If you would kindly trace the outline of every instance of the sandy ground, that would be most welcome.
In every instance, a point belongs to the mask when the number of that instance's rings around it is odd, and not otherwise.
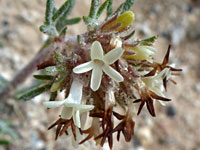
[[[157,61],[161,61],[170,42],[173,46],[171,53],[171,62],[176,63],[178,68],[182,68],[183,71],[180,77],[175,78],[177,85],[169,84],[167,96],[174,100],[165,107],[157,105],[156,110],[157,114],[157,118],[151,118],[147,111],[143,111],[140,116],[136,118],[135,135],[131,143],[125,143],[123,139],[118,143],[114,143],[114,150],[134,149],[135,150],[200,150],[200,100],[199,96],[200,86],[200,19],[200,0],[137,0],[132,9],[136,15],[136,20],[134,24],[136,31],[138,37],[147,37],[159,34],[161,36],[155,45],[158,49]],[[43,22],[45,7],[45,0],[33,0],[35,1],[19,0],[15,1],[11,0],[0,0],[0,42],[4,44],[0,48],[0,73],[8,79],[12,79],[13,75],[33,58],[42,44],[46,37],[38,29]],[[13,100],[7,100],[6,104],[0,111],[0,118],[11,120],[11,121],[19,136],[18,140],[13,142],[9,147],[0,147],[0,150],[8,149],[9,150],[62,150],[73,149],[70,145],[71,138],[63,137],[56,141],[54,141],[55,130],[47,131],[47,127],[59,115],[59,110],[46,111],[40,103],[49,97],[44,95],[27,102],[17,102]],[[87,0],[77,0],[77,3],[73,11],[72,16],[80,16],[87,15],[88,7],[91,1]],[[82,21],[80,24],[70,27],[67,34],[70,35],[84,33],[86,30]],[[122,0],[114,0],[114,7],[118,6]],[[56,5],[60,5],[64,0],[56,0]],[[87,147],[81,146],[80,149],[88,149]]]

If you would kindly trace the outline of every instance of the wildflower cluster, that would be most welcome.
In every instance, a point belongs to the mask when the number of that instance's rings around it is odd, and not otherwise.
[[[111,149],[113,145],[113,134],[117,131],[117,140],[119,140],[121,131],[127,142],[131,140],[133,136],[135,123],[134,118],[136,117],[135,108],[138,109],[137,114],[138,116],[145,104],[151,116],[155,117],[156,115],[154,107],[154,103],[157,101],[163,104],[171,99],[166,98],[164,93],[167,89],[167,81],[175,82],[170,78],[182,70],[173,67],[168,64],[169,59],[170,45],[162,63],[155,62],[153,58],[156,52],[153,44],[157,38],[157,36],[145,39],[139,40],[134,37],[135,31],[133,27],[133,23],[135,19],[135,14],[131,11],[121,11],[127,3],[123,3],[116,12],[111,15],[102,23],[96,21],[95,12],[91,13],[88,17],[84,17],[84,21],[88,24],[88,28],[89,32],[79,36],[79,42],[76,48],[71,51],[66,51],[58,48],[51,57],[38,66],[38,70],[45,70],[47,74],[34,77],[40,79],[43,77],[47,80],[46,89],[51,92],[51,97],[49,101],[43,103],[46,108],[51,108],[62,107],[62,111],[58,119],[49,129],[56,126],[56,139],[64,133],[68,134],[72,132],[74,145],[82,144],[90,139],[94,139],[95,143],[103,146],[106,141]],[[58,93],[65,91],[65,100],[60,100],[56,99]],[[123,111],[121,113],[117,112],[120,107]],[[110,1],[106,1],[107,3],[102,5],[108,5]],[[89,128],[85,129],[86,122]],[[135,103],[140,103],[139,108]]]

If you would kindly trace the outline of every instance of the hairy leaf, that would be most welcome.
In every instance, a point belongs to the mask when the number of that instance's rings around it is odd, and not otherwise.
[[[9,145],[11,143],[9,141],[0,139],[0,145]]]
[[[108,5],[109,1],[105,1],[100,7],[98,10],[96,17],[97,20],[101,15]]]
[[[132,6],[136,0],[126,0],[125,2],[120,5],[116,12],[117,13],[122,13],[129,10]]]
[[[59,52],[55,51],[54,54],[55,52],[55,61],[61,63],[63,63],[65,61],[65,57]]]
[[[41,25],[40,27],[40,31],[44,33],[47,33],[50,37],[54,37],[59,35],[54,25],[50,24],[50,25],[43,24],[45,25]]]
[[[93,20],[91,18],[84,16],[83,17],[83,21],[87,24],[91,23]]]
[[[71,12],[74,6],[75,2],[75,0],[67,0],[69,1],[69,5],[68,10],[67,8],[62,17],[64,19],[65,18],[66,19]]]
[[[112,7],[113,1],[112,0],[108,0],[109,4],[108,2],[107,11],[107,19],[110,15],[111,17],[112,11]]]
[[[26,100],[24,101],[29,100],[43,93],[44,92],[45,92],[51,88],[51,84],[47,84],[45,85],[44,85],[35,89],[34,89],[30,91],[29,91],[16,99],[20,100]]]
[[[64,73],[62,73],[55,81],[52,85],[50,89],[51,92],[55,92],[61,88],[64,83],[63,81],[66,79],[66,74]]]
[[[153,43],[158,39],[158,35],[154,36],[153,36],[149,38],[142,40],[140,44],[143,45],[148,45]]]
[[[49,72],[50,73],[55,73],[62,72],[66,69],[62,66],[51,66],[46,68],[45,67],[45,71]]]
[[[47,0],[46,9],[45,20],[45,24],[52,24],[52,18],[54,7],[54,0]]]
[[[0,41],[0,48],[4,46],[3,42]]]
[[[59,32],[62,32],[64,28],[66,28],[67,25],[71,25],[76,24],[80,22],[81,18],[77,17],[78,18],[73,18],[68,20],[64,19],[56,24],[56,27]]]
[[[55,92],[51,92],[51,95],[49,101],[55,101],[55,100],[57,96],[57,91]]]
[[[54,21],[59,18],[59,17],[63,15],[63,13],[67,11],[68,8],[69,10],[69,0],[68,0],[54,13],[53,17],[53,21]]]
[[[4,77],[0,75],[0,90],[4,88],[5,86],[6,88],[6,85],[10,82],[4,78]]]
[[[54,76],[50,75],[33,75],[34,78],[40,80],[50,80],[50,81],[54,79]]]
[[[92,0],[90,9],[89,16],[90,18],[95,19],[97,14],[100,1],[101,0]]]
[[[11,138],[15,140],[16,138],[17,140],[17,136],[18,137],[16,133],[11,127],[9,122],[5,120],[0,119],[0,133],[2,134],[6,134],[10,136]]]

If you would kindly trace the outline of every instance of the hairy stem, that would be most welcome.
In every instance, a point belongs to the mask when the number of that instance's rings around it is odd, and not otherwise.
[[[22,84],[27,78],[28,77],[36,70],[37,66],[38,65],[42,63],[45,59],[46,58],[58,47],[58,44],[56,42],[52,42],[51,44],[38,52],[34,58],[23,68],[20,70],[8,84],[7,86],[0,91],[0,101],[3,102],[3,101],[8,99],[13,96],[14,92],[18,86]],[[77,40],[75,36],[71,36],[73,37],[66,37],[65,40],[66,42],[62,43],[70,47],[78,46],[77,45]]]

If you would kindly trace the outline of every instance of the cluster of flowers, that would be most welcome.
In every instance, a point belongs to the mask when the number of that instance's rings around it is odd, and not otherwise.
[[[111,149],[113,145],[113,134],[117,131],[117,139],[120,140],[120,133],[122,132],[126,141],[130,141],[134,133],[134,120],[136,103],[140,103],[137,114],[139,115],[145,103],[151,116],[155,117],[154,102],[157,101],[164,105],[166,101],[171,101],[163,95],[167,87],[167,82],[170,81],[174,82],[170,77],[177,74],[173,71],[181,71],[181,69],[176,69],[169,65],[168,62],[170,50],[170,45],[162,63],[154,62],[153,57],[157,50],[152,45],[156,37],[152,37],[144,40],[136,40],[133,38],[134,32],[132,25],[135,18],[133,12],[128,11],[121,14],[117,14],[102,24],[97,26],[94,31],[90,32],[83,37],[78,47],[73,52],[60,54],[63,60],[59,61],[52,60],[52,58],[48,60],[49,64],[45,62],[39,66],[47,67],[53,64],[57,67],[64,67],[61,71],[57,73],[54,79],[55,83],[52,84],[51,91],[52,92],[65,90],[66,96],[65,100],[43,102],[45,107],[50,108],[63,107],[59,118],[49,129],[57,126],[56,135],[56,139],[64,133],[68,134],[72,133],[75,146],[84,143],[93,137],[97,144],[103,146],[106,141]],[[122,114],[117,112],[118,108],[122,108],[123,112]],[[86,120],[88,120],[89,128],[85,129]],[[116,118],[118,120],[116,125]]]

